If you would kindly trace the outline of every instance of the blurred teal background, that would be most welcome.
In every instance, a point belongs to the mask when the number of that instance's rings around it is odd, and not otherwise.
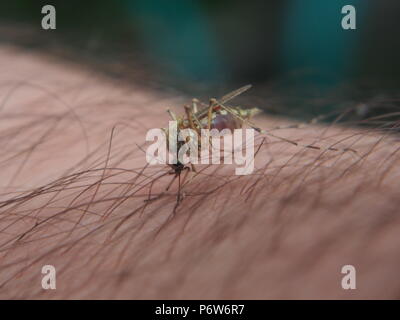
[[[328,0],[278,0],[274,1],[202,0],[193,1],[177,0],[163,1],[159,0],[73,1],[44,1],[4,0],[0,5],[0,42],[14,44],[60,56],[72,52],[75,60],[94,65],[97,70],[102,70],[111,76],[132,79],[161,87],[174,87],[189,92],[207,92],[212,88],[219,93],[228,88],[250,83],[255,84],[257,96],[281,95],[287,108],[304,110],[310,103],[303,103],[317,97],[326,97],[331,102],[321,101],[327,108],[345,99],[364,101],[378,94],[397,92],[400,82],[400,2],[396,0]],[[41,7],[46,4],[53,4],[57,11],[57,30],[41,30]],[[341,26],[341,8],[349,3],[357,9],[357,30],[343,30]]]

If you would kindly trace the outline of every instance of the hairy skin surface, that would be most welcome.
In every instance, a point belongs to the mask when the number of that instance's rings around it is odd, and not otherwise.
[[[257,136],[256,168],[252,176],[233,176],[234,165],[200,166],[192,181],[181,188],[184,199],[176,208],[177,180],[169,191],[157,200],[144,202],[163,191],[172,178],[165,166],[146,167],[144,152],[138,146],[143,146],[147,129],[165,127],[169,118],[165,110],[172,105],[175,112],[183,113],[182,103],[188,98],[164,94],[132,85],[128,87],[104,78],[91,71],[3,46],[0,50],[1,73],[0,78],[0,164],[0,298],[32,298],[36,299],[71,298],[165,298],[189,299],[216,298],[400,298],[400,281],[397,273],[400,267],[398,234],[400,230],[399,205],[399,143],[397,137],[373,130],[345,129],[334,125],[278,130],[274,134],[296,141],[302,145],[315,144],[322,150],[302,148],[269,136]],[[357,269],[357,290],[341,289],[341,268],[349,263]],[[43,290],[41,286],[43,265],[54,265],[57,271],[57,290]],[[254,120],[258,126],[266,129],[291,122],[261,116]],[[358,152],[326,151],[331,146],[341,149],[352,148]]]

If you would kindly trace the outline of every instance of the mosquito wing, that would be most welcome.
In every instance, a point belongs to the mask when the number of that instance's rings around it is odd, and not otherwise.
[[[219,99],[217,99],[218,103],[223,104],[231,100],[237,96],[248,90],[253,86],[249,84],[244,86],[229,93],[225,95]]]
[[[221,98],[219,100],[215,100],[215,103],[219,105],[220,104],[222,105],[251,88],[251,85],[249,84],[233,91],[225,95]],[[208,112],[209,107],[205,104],[201,102],[199,103],[204,106],[204,108],[198,111],[194,116],[198,118],[199,119],[203,118]]]

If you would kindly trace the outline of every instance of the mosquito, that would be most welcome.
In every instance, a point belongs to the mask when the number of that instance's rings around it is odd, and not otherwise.
[[[190,105],[184,105],[184,115],[178,116],[168,108],[167,111],[172,119],[177,122],[178,135],[180,130],[187,129],[191,129],[200,135],[202,129],[216,129],[220,131],[224,129],[229,129],[232,131],[236,129],[240,129],[246,124],[260,134],[265,134],[294,145],[312,149],[322,150],[321,147],[313,145],[302,145],[295,141],[272,134],[271,131],[276,129],[297,128],[303,127],[306,123],[294,125],[276,127],[269,130],[263,130],[252,123],[250,119],[255,115],[262,111],[258,108],[253,108],[245,109],[238,106],[231,106],[226,104],[239,95],[253,87],[249,84],[239,88],[225,95],[219,99],[211,98],[208,104],[202,102],[195,98],[192,100]],[[168,173],[175,175],[165,190],[167,192],[177,177],[179,182],[177,200],[178,205],[182,197],[180,189],[190,171],[197,172],[193,164],[187,165],[183,164],[179,161],[175,164],[168,164],[172,170]],[[333,147],[329,147],[325,150],[336,151],[342,150]],[[181,140],[177,146],[177,151],[185,143]],[[322,117],[318,117],[311,120],[310,123],[315,123]],[[168,128],[162,128],[166,135],[168,138]],[[186,172],[181,182],[181,175],[184,170]],[[341,149],[344,151],[356,151],[349,149]]]

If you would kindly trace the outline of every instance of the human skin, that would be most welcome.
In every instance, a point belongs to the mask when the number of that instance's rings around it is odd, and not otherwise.
[[[199,166],[179,189],[177,178],[169,191],[161,194],[173,177],[168,166],[145,166],[145,136],[148,129],[165,127],[169,118],[165,110],[170,107],[179,114],[188,97],[144,88],[133,84],[126,85],[104,77],[89,69],[3,45],[0,49],[0,108],[1,176],[0,211],[0,298],[47,299],[208,299],[399,298],[400,282],[397,272],[400,266],[398,234],[400,230],[399,207],[399,145],[397,137],[370,129],[354,129],[323,125],[272,131],[276,135],[297,141],[297,146],[267,135],[256,136],[256,168],[252,175],[242,176],[233,175],[235,165]],[[43,265],[53,265],[56,269],[56,290],[44,290],[41,285]],[[356,290],[344,290],[341,285],[343,265],[353,265],[356,269]],[[261,115],[253,119],[259,127],[269,128],[294,122]],[[178,190],[184,199],[177,205]],[[311,143],[321,149],[304,148]],[[338,151],[326,150],[333,145]]]

